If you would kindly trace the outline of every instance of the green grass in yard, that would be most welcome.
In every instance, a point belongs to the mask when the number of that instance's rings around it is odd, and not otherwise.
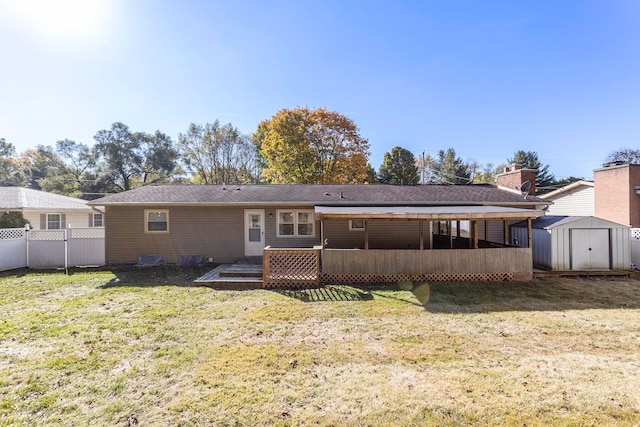
[[[412,291],[382,286],[372,287],[329,286],[319,290],[227,291],[191,286],[191,281],[205,272],[201,268],[162,268],[58,272],[20,271],[0,274],[0,425],[127,425],[130,419],[145,425],[479,425],[639,425],[640,417],[640,282],[629,279],[546,279],[523,283],[415,283]]]

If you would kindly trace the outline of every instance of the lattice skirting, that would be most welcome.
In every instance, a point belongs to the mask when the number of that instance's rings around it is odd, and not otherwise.
[[[458,273],[436,274],[423,274],[407,275],[401,274],[383,275],[377,274],[373,275],[365,274],[323,274],[320,278],[321,285],[334,284],[362,284],[373,283],[377,284],[384,283],[396,283],[402,280],[410,280],[414,282],[418,282],[422,281],[426,282],[453,281],[514,281],[514,274],[511,272],[494,272],[490,273]]]
[[[263,288],[269,289],[278,288],[311,288],[333,284],[347,284],[354,285],[377,284],[394,284],[402,280],[409,280],[413,282],[476,281],[494,282],[513,281],[515,275],[511,272],[493,272],[491,273],[459,273],[437,274],[419,274],[413,275],[395,274],[391,275],[373,274],[321,274],[319,280],[301,280],[295,277],[288,278],[283,276],[268,278],[263,278]]]
[[[282,288],[293,288],[297,289],[308,288],[316,288],[320,286],[319,280],[302,280],[294,278],[290,279],[282,278],[277,279],[273,279],[263,278],[263,288],[267,289]]]

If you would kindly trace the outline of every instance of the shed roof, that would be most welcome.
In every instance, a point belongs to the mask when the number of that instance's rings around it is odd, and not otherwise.
[[[545,194],[541,195],[540,198],[547,200],[552,200],[559,196],[563,195],[565,193],[583,188],[594,188],[594,181],[579,180],[555,190]]]
[[[315,206],[316,217],[320,219],[411,219],[446,220],[493,219],[512,219],[533,218],[544,215],[543,211],[538,210],[493,206],[393,206],[375,207]]]
[[[90,205],[258,205],[270,204],[291,205],[299,204],[347,206],[412,205],[493,205],[525,206],[530,207],[548,203],[536,197],[524,197],[520,194],[504,191],[490,185],[418,185],[414,186],[378,185],[262,184],[262,185],[151,185],[112,195],[89,202]]]
[[[539,229],[550,229],[559,227],[582,228],[629,228],[628,226],[591,216],[542,216],[532,221],[532,228]],[[514,224],[511,226],[518,227],[527,227],[527,221],[523,221]]]
[[[87,205],[87,201],[70,197],[22,187],[0,187],[0,209],[5,210],[37,211],[44,210],[69,211],[92,211],[91,207]]]

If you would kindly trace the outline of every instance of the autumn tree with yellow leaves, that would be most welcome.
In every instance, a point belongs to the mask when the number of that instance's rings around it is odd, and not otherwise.
[[[283,109],[267,120],[260,123],[253,137],[263,161],[263,177],[267,182],[277,184],[289,183],[312,184],[333,184],[366,183],[371,167],[368,162],[369,152],[369,142],[361,136],[357,127],[353,121],[340,113],[323,108],[311,109],[307,107],[297,107],[293,109]]]

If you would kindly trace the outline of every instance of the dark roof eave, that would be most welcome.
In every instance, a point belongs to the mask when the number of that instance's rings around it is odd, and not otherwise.
[[[240,206],[260,206],[269,205],[288,206],[311,205],[336,206],[396,206],[400,205],[413,206],[427,205],[432,206],[522,206],[536,207],[535,206],[551,204],[552,202],[542,200],[538,201],[525,201],[521,202],[509,201],[500,202],[496,201],[486,202],[460,201],[370,201],[366,202],[362,201],[351,201],[331,202],[316,200],[318,201],[282,201],[274,200],[272,201],[234,202],[124,202],[116,202],[86,203],[90,206],[206,206],[217,207]]]
[[[532,209],[531,213],[507,213],[503,212],[477,213],[426,213],[422,214],[418,213],[396,214],[361,214],[355,213],[349,214],[345,213],[337,214],[316,214],[316,218],[321,219],[331,219],[336,220],[359,219],[383,220],[394,219],[443,221],[470,220],[522,220],[528,218],[537,218],[545,214]]]

